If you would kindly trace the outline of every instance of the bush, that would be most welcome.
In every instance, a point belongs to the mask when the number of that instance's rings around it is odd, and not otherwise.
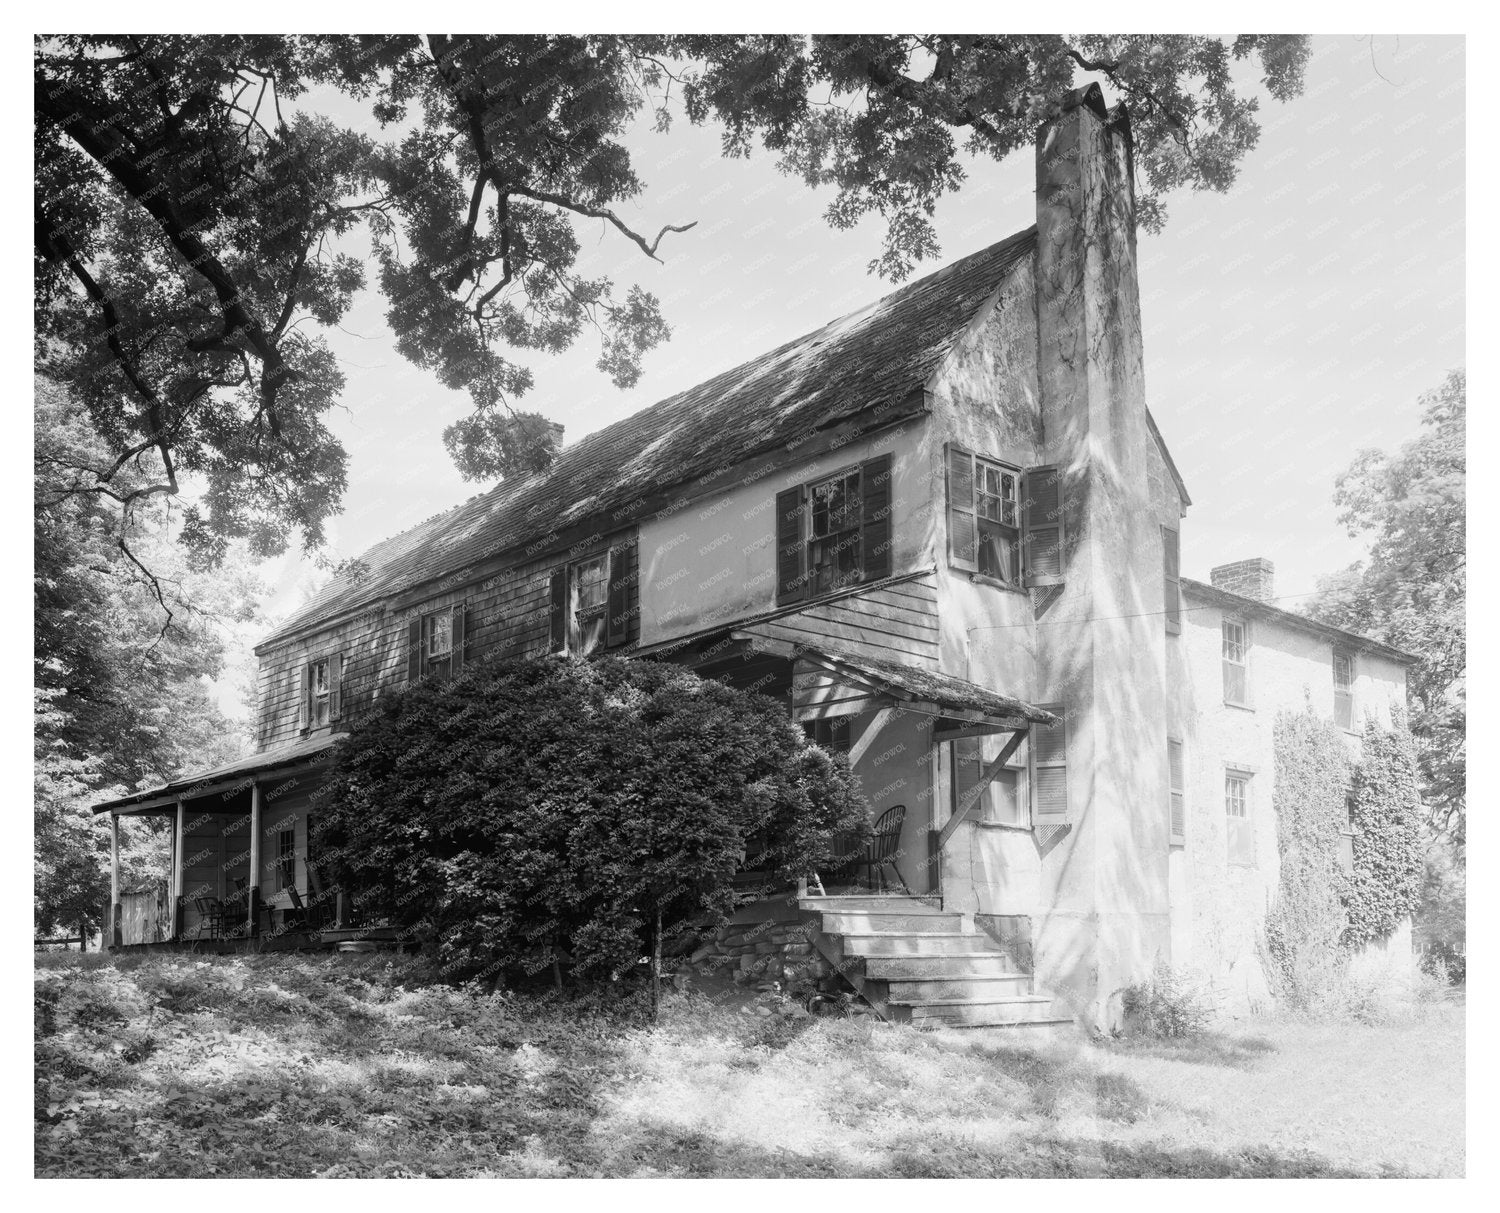
[[[1311,1005],[1340,982],[1344,963],[1343,940],[1349,923],[1340,897],[1348,880],[1339,867],[1338,851],[1351,763],[1340,730],[1308,708],[1299,713],[1279,712],[1274,727],[1274,803],[1281,868],[1278,895],[1265,920],[1264,941],[1267,975],[1277,996],[1293,1008]]]
[[[732,906],[731,882],[752,835],[764,835],[768,849],[757,859],[788,882],[832,857],[836,834],[867,828],[846,762],[808,744],[781,704],[661,663],[547,658],[471,669],[453,681],[421,683],[382,704],[342,743],[320,816],[320,853],[331,855],[339,878],[385,909],[394,925],[436,936],[443,973],[453,979],[559,973],[564,965],[584,979],[619,979],[656,943],[703,917],[721,918]]]
[[[1426,856],[1420,900],[1414,923],[1414,937],[1422,956],[1423,970],[1454,984],[1466,981],[1466,869],[1461,859],[1444,845]]]
[[[1213,1017],[1213,1009],[1187,977],[1163,963],[1157,963],[1150,980],[1127,987],[1123,994],[1123,1007],[1131,1026],[1140,1034],[1153,1037],[1175,1039],[1197,1035],[1207,1028]]]

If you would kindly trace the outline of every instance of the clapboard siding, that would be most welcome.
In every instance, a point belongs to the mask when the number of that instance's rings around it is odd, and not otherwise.
[[[288,642],[261,654],[258,689],[258,744],[263,751],[300,740],[299,719],[302,670],[310,662],[338,652],[343,658],[340,724],[345,727],[375,706],[381,695],[405,685],[407,673],[407,629],[412,619],[463,603],[465,624],[464,665],[544,654],[550,645],[549,590],[552,573],[566,564],[617,546],[624,549],[631,605],[626,646],[636,643],[639,635],[638,555],[634,532],[620,532],[587,545],[533,560],[465,582],[450,578],[444,590],[418,599],[404,593],[316,634]]]
[[[745,630],[770,638],[817,648],[822,646],[857,655],[893,660],[935,670],[939,667],[939,633],[934,573],[893,586],[884,587],[823,604],[815,604],[803,610],[753,625]]]

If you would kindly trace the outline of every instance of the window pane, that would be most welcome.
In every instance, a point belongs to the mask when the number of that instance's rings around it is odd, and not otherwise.
[[[1223,657],[1225,661],[1244,662],[1244,628],[1242,624],[1229,621],[1223,621],[1222,628]]]
[[[1234,704],[1247,704],[1247,672],[1244,666],[1227,660],[1223,663],[1224,683],[1224,697],[1227,702]]]
[[[429,657],[445,656],[451,652],[451,640],[452,620],[451,613],[445,611],[428,617],[423,623],[426,627],[428,640],[427,651]]]
[[[982,518],[979,522],[978,570],[982,574],[1010,583],[1015,583],[1018,579],[1019,547],[1019,534],[1013,529]]]

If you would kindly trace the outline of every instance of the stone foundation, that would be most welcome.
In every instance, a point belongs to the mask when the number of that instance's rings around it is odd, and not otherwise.
[[[748,985],[777,982],[787,986],[819,984],[833,975],[833,965],[818,953],[811,940],[817,924],[789,920],[733,923],[723,928],[688,956],[687,964],[703,976],[729,974],[737,984]]]

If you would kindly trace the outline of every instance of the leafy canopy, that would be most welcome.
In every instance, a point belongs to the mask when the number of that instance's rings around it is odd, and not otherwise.
[[[1411,729],[1417,743],[1422,793],[1433,825],[1462,849],[1465,840],[1466,722],[1466,461],[1466,375],[1462,369],[1450,372],[1440,388],[1422,395],[1422,433],[1394,454],[1364,450],[1337,480],[1335,499],[1350,535],[1369,540],[1369,557],[1322,581],[1310,611],[1317,617],[1417,654],[1422,660],[1410,671]]]
[[[383,702],[340,744],[335,772],[319,796],[317,854],[358,902],[378,905],[406,930],[434,935],[445,972],[454,977],[531,974],[565,962],[581,977],[610,978],[633,968],[657,928],[667,935],[704,916],[723,916],[733,905],[731,882],[754,835],[767,841],[761,865],[788,883],[831,859],[837,833],[862,831],[866,820],[846,763],[809,744],[778,702],[667,665],[609,658],[589,662],[551,657],[471,668],[452,682],[423,682]]]
[[[1257,103],[1233,79],[1236,62],[1257,59],[1266,93],[1281,101],[1300,93],[1308,40],[1299,36],[749,36],[59,36],[38,37],[34,54],[36,357],[47,372],[72,386],[107,448],[104,458],[74,467],[75,491],[122,496],[179,492],[181,474],[196,486],[181,535],[199,561],[213,563],[239,538],[258,556],[281,552],[294,534],[316,548],[345,488],[347,455],[323,421],[344,383],[321,332],[345,316],[370,264],[401,354],[472,397],[473,412],[447,429],[445,442],[465,477],[490,480],[544,467],[562,438],[558,424],[517,406],[534,384],[519,355],[569,349],[587,330],[598,337],[598,367],[621,387],[637,382],[643,356],[670,336],[655,296],[578,272],[579,221],[595,222],[654,258],[666,237],[692,228],[682,215],[650,236],[619,216],[644,190],[625,137],[644,109],[666,130],[679,98],[691,122],[720,124],[725,155],[746,156],[757,141],[808,184],[836,189],[826,219],[839,228],[878,214],[887,231],[875,269],[897,281],[938,251],[931,220],[941,196],[963,185],[965,156],[1002,157],[1026,148],[1081,72],[1103,78],[1131,110],[1145,226],[1161,226],[1164,194],[1178,188],[1226,190],[1259,134]],[[317,111],[315,88],[336,90],[365,107],[372,122],[354,130]],[[154,450],[160,479],[128,488],[118,482],[126,462]],[[371,242],[369,259],[350,251],[360,230]]]

